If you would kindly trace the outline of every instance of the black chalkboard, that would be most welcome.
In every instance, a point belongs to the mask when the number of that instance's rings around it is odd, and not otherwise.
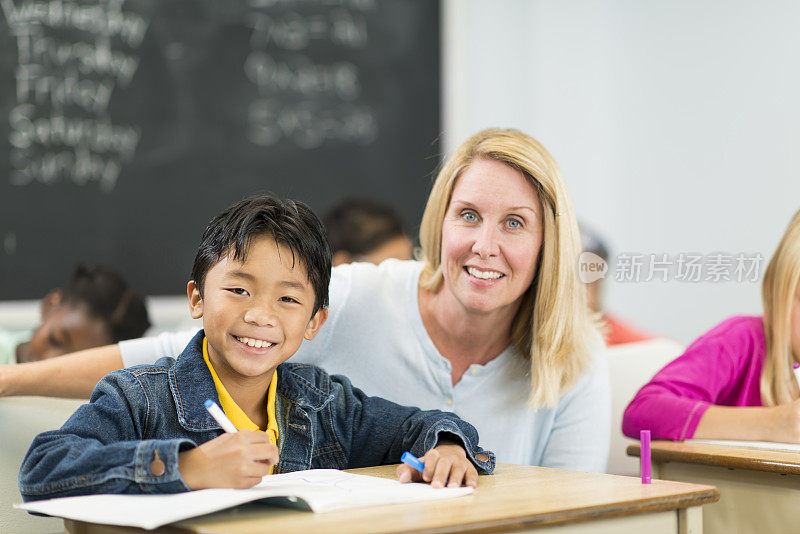
[[[36,298],[64,282],[74,262],[82,258],[119,267],[143,294],[182,293],[205,222],[224,207],[248,194],[268,191],[307,202],[320,214],[339,198],[356,194],[388,200],[398,207],[411,231],[417,228],[434,169],[439,164],[439,3],[434,0],[0,0],[0,299]]]

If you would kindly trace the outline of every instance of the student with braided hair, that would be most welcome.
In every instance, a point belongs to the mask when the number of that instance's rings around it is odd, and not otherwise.
[[[0,330],[0,364],[29,362],[47,359],[80,350],[105,345],[123,340],[141,337],[150,326],[147,310],[143,298],[136,293],[122,275],[112,268],[84,263],[79,263],[65,286],[46,295],[41,304],[41,324],[32,330],[22,331]]]

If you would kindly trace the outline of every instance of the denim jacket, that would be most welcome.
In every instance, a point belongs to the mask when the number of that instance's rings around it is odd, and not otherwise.
[[[94,390],[89,404],[81,406],[59,430],[42,433],[35,438],[23,462],[19,476],[20,492],[26,501],[86,494],[113,493],[169,493],[189,490],[178,471],[178,454],[222,435],[222,429],[203,407],[206,399],[219,399],[212,378],[202,356],[202,330],[176,359],[163,358],[152,365],[138,366],[113,372],[102,379]],[[317,468],[345,469],[399,462],[400,454],[407,450],[418,456],[435,446],[442,435],[462,442],[469,458],[482,475],[494,470],[494,454],[479,448],[477,430],[454,414],[401,406],[378,397],[368,397],[343,376],[331,375],[312,365],[284,363],[277,367],[278,381],[276,416],[278,420],[280,457],[275,473]]]

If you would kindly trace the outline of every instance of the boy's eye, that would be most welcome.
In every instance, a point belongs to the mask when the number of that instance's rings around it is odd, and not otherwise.
[[[292,297],[286,296],[282,297],[279,300],[283,302],[294,303],[298,303],[298,301]]]
[[[245,289],[241,288],[229,288],[226,290],[237,295],[248,295],[247,291]]]

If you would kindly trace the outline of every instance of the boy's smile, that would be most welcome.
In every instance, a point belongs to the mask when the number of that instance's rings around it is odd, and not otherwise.
[[[327,309],[322,308],[312,316],[315,303],[315,291],[298,256],[282,243],[278,244],[271,235],[255,236],[248,247],[245,261],[234,260],[231,254],[221,259],[206,273],[202,297],[195,281],[190,281],[187,288],[193,319],[202,317],[211,362],[226,388],[236,398],[235,391],[243,386],[260,386],[265,390],[275,368],[288,359],[298,350],[303,338],[312,339],[327,318]]]

